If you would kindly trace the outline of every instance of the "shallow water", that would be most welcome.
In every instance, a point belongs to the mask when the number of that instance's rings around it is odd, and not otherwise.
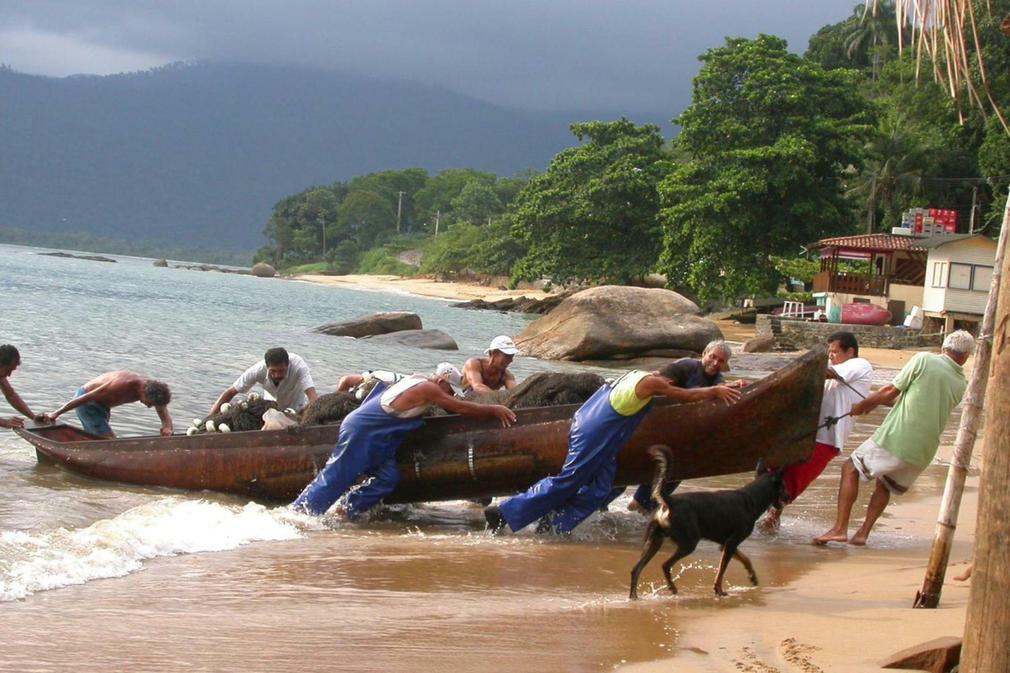
[[[585,523],[571,539],[544,538],[529,532],[493,538],[484,532],[480,508],[460,502],[389,508],[362,525],[324,523],[219,494],[189,494],[89,481],[37,463],[27,445],[7,431],[0,434],[0,605],[0,671],[284,671],[605,670],[626,662],[668,657],[694,610],[713,605],[711,585],[719,552],[705,543],[679,573],[680,596],[668,596],[656,558],[643,574],[643,601],[627,602],[628,574],[636,559],[645,519],[627,510],[625,498]],[[282,344],[309,360],[321,391],[330,390],[340,374],[376,366],[411,371],[478,353],[494,334],[519,332],[527,317],[454,310],[441,301],[218,274],[152,268],[149,260],[122,259],[118,265],[37,256],[27,249],[0,246],[0,301],[4,307],[0,341],[17,343],[25,361],[11,381],[34,409],[53,409],[94,373],[124,367],[162,377],[174,386],[173,412],[179,425],[204,412],[219,392],[271,345]],[[833,519],[839,464],[837,460],[786,514],[782,532],[776,537],[755,536],[745,544],[763,584],[753,589],[737,565],[727,574],[730,596],[717,604],[727,610],[761,602],[815,566],[847,552],[816,549],[807,543]],[[459,355],[392,347],[312,334],[311,326],[379,310],[414,310],[428,326],[446,329],[462,346]],[[125,434],[151,433],[158,427],[153,412],[136,405],[113,412],[113,427]],[[903,548],[921,544],[902,532],[907,524],[885,512],[872,541],[876,547]],[[933,465],[907,497],[915,499],[941,490],[945,469]],[[734,487],[747,481],[742,475],[692,482],[682,488]],[[521,358],[514,367],[520,377],[541,369],[571,367]],[[880,421],[879,412],[858,423],[849,448],[856,446]]]

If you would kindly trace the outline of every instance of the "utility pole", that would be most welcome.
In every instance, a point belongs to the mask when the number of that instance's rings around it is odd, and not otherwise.
[[[963,404],[963,408],[937,522],[933,545],[922,588],[917,594],[913,606],[917,608],[937,608],[957,524],[958,513],[977,433],[981,420],[990,368],[990,363],[993,346],[992,338],[998,312],[1006,313],[1006,308],[998,303],[1006,298],[999,297],[1007,238],[1007,230],[1010,226],[1010,198],[1007,207],[997,248],[989,295],[976,344],[973,366]],[[990,403],[990,417],[988,421],[990,427],[996,420],[991,410],[1002,408]],[[993,450],[993,445],[986,444],[987,453]],[[994,387],[999,381],[994,379]]]
[[[397,220],[397,233],[399,234],[401,230],[401,224],[402,202],[402,197],[405,192],[403,191],[398,191],[398,197]]]
[[[976,184],[973,188],[972,202],[969,223],[969,234],[973,234],[975,227],[976,208],[978,188]]]
[[[436,238],[438,234],[439,224],[440,214],[440,210],[436,210],[435,230],[434,234]]]
[[[974,564],[960,664],[961,673],[1005,673],[1010,670],[1010,649],[1006,645],[1006,637],[1010,629],[1010,611],[1005,592],[1010,564],[1010,538],[1007,534],[1010,492],[1006,485],[1010,479],[1010,414],[1005,413],[1010,406],[1010,283],[1010,256],[1004,255],[999,292],[999,305],[992,335],[993,372],[986,407],[985,449],[979,491],[978,524],[975,537]],[[1003,228],[1010,226],[1010,197],[1004,211]]]

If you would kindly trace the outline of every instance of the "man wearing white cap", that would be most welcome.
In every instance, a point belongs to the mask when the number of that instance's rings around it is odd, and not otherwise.
[[[434,405],[453,413],[498,419],[505,428],[515,421],[515,414],[506,407],[498,405],[481,405],[463,401],[453,396],[460,386],[462,377],[458,369],[449,363],[440,363],[433,375],[413,374],[389,386],[381,381],[374,387],[360,407],[342,420],[336,445],[326,465],[293,503],[294,508],[316,515],[322,515],[342,496],[347,495],[342,509],[348,518],[353,518],[365,512],[394,490],[399,480],[396,451],[407,434],[423,425],[422,416]],[[363,474],[368,476],[356,489],[350,490]]]
[[[512,339],[504,334],[494,338],[485,352],[488,357],[475,357],[468,359],[464,365],[463,374],[463,389],[464,393],[475,392],[488,392],[504,388],[510,390],[517,385],[514,375],[507,370],[518,351]]]

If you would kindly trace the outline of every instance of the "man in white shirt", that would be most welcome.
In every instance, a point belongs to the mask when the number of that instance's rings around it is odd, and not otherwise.
[[[250,367],[227,389],[216,400],[208,415],[216,414],[224,403],[229,402],[236,394],[248,392],[254,385],[260,384],[264,391],[266,399],[275,401],[280,409],[292,408],[298,411],[309,402],[315,400],[317,395],[308,366],[302,358],[295,354],[290,354],[283,348],[278,347],[267,350],[262,361]]]
[[[783,471],[784,484],[789,496],[788,502],[794,501],[824,470],[833,458],[839,455],[854,425],[854,419],[849,413],[853,405],[869,396],[872,383],[873,367],[868,361],[858,356],[858,341],[851,332],[840,331],[828,337],[828,353],[829,361],[820,412],[820,427],[817,432],[814,453],[806,462],[786,467]],[[781,510],[771,509],[760,525],[768,531],[778,528]],[[838,420],[832,423],[826,422],[829,418]]]

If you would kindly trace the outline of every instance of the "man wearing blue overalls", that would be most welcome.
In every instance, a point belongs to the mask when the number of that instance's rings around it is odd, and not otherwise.
[[[498,405],[481,405],[463,401],[452,396],[461,383],[461,374],[457,368],[448,363],[441,363],[433,376],[417,374],[402,379],[389,387],[379,382],[362,404],[342,421],[336,445],[326,465],[291,505],[294,509],[321,516],[343,495],[348,494],[340,509],[347,518],[355,518],[369,509],[394,490],[400,479],[395,452],[407,434],[423,425],[423,415],[435,404],[450,412],[473,416],[497,418],[505,428],[515,421],[515,414],[506,407]],[[360,486],[348,493],[362,474],[369,476]]]
[[[569,435],[569,451],[561,471],[558,475],[542,479],[523,493],[484,511],[489,528],[496,533],[506,525],[514,532],[546,516],[551,529],[557,533],[568,533],[604,503],[611,491],[616,471],[616,457],[650,409],[653,396],[661,396],[683,402],[690,402],[718,398],[730,404],[740,397],[739,391],[723,385],[687,390],[677,387],[672,377],[664,371],[650,372],[636,370],[626,374],[612,384],[602,386],[576,411]]]

